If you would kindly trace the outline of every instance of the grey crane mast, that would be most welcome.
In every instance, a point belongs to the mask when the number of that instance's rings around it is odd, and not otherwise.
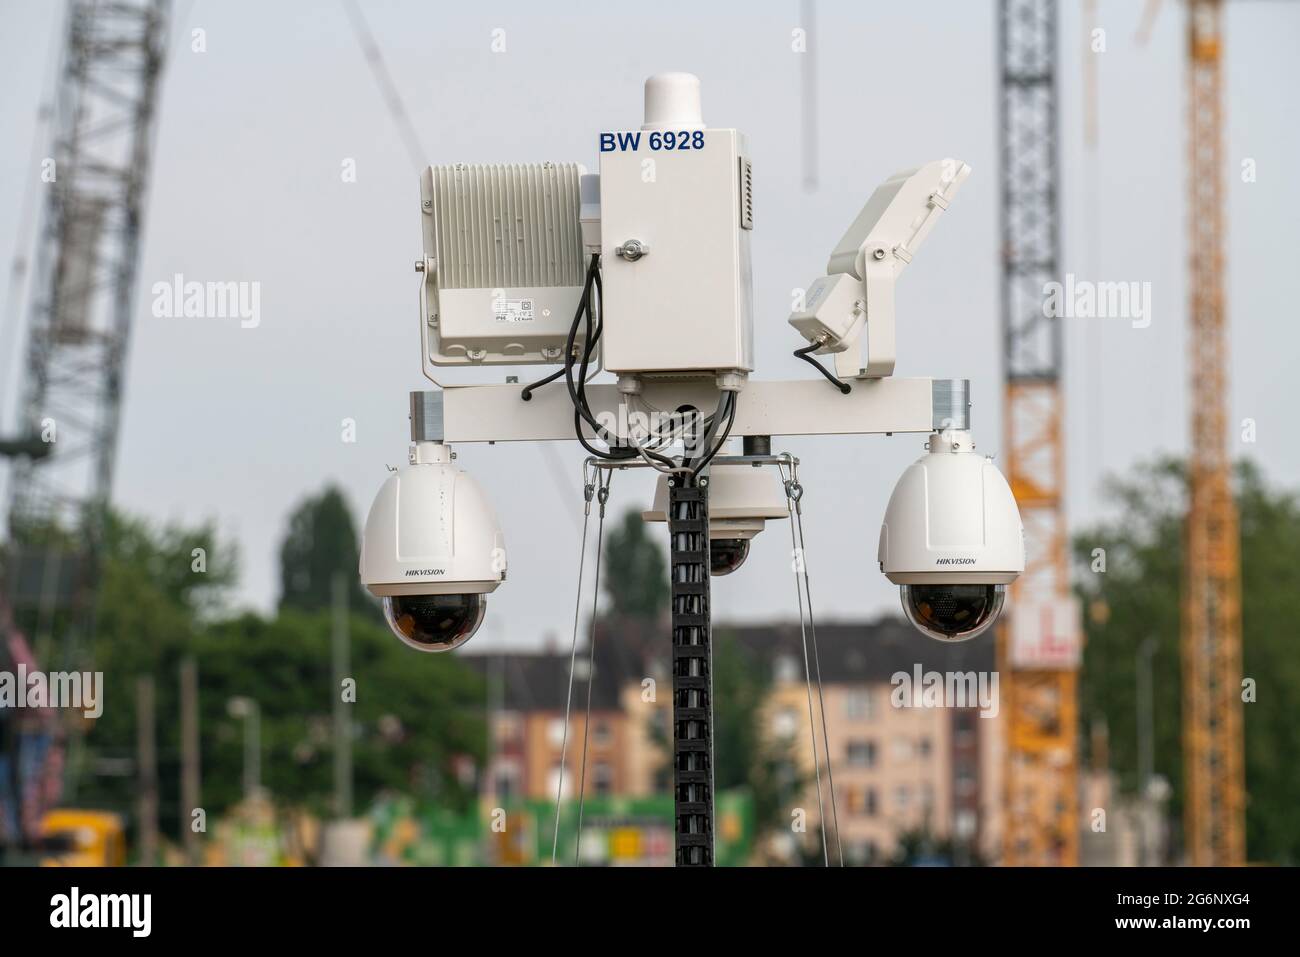
[[[92,631],[103,521],[112,483],[155,127],[170,8],[170,0],[72,0],[66,9],[65,36],[53,104],[52,141],[41,165],[41,185],[46,191],[34,258],[33,284],[26,316],[26,359],[19,399],[18,430],[23,439],[43,441],[50,455],[16,457],[9,486],[8,521],[11,550],[7,597],[16,609],[56,596],[69,613],[61,655],[69,660]]]

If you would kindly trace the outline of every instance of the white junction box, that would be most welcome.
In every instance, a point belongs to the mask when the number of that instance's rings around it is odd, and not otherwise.
[[[752,294],[750,231],[752,227],[752,171],[742,134],[733,129],[707,129],[668,117],[654,125],[648,84],[646,129],[600,133],[600,216],[604,325],[601,345],[605,369],[618,373],[712,374],[753,371]]]
[[[453,165],[428,168],[420,180],[424,254],[421,305],[424,354],[433,365],[562,363],[564,347],[581,295],[587,266],[580,223],[580,179],[585,171],[577,164],[540,163],[507,165]]]

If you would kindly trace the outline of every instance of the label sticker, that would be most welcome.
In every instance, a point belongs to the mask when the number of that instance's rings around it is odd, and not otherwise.
[[[493,300],[493,309],[496,322],[526,322],[535,320],[534,300],[530,298],[524,299],[509,299],[499,298]]]

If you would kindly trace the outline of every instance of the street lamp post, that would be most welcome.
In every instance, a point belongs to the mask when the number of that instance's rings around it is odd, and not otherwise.
[[[1151,803],[1150,790],[1153,772],[1154,750],[1152,667],[1152,660],[1157,646],[1154,638],[1148,637],[1142,641],[1137,650],[1136,672],[1137,684],[1136,690],[1138,751],[1139,837],[1138,865],[1150,866],[1149,807]]]
[[[256,701],[247,697],[240,696],[229,699],[228,712],[231,717],[242,719],[244,724],[244,745],[243,786],[245,799],[251,801],[261,791],[260,707]]]

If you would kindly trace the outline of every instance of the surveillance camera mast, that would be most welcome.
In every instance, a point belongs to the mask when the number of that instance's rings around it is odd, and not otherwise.
[[[889,500],[878,543],[881,571],[900,588],[904,611],[918,629],[937,640],[966,640],[988,629],[1002,610],[1005,589],[1024,569],[1023,529],[1010,488],[990,460],[976,454],[970,435],[967,380],[895,377],[894,284],[971,171],[951,158],[900,172],[877,187],[788,321],[803,339],[793,354],[817,368],[818,377],[795,381],[754,381],[751,234],[755,224],[753,166],[741,132],[704,125],[697,77],[669,72],[646,80],[643,125],[598,134],[599,174],[574,163],[434,166],[422,172],[420,201],[424,254],[418,262],[422,369],[437,388],[410,395],[410,463],[388,477],[367,517],[360,564],[362,582],[382,601],[389,626],[405,644],[423,651],[450,651],[471,638],[508,569],[503,534],[478,483],[453,464],[452,443],[578,441],[590,453],[583,470],[584,518],[569,686],[570,704],[591,502],[598,501],[595,602],[606,501],[617,470],[645,467],[662,473],[646,521],[667,522],[670,547],[676,861],[679,866],[711,866],[714,850],[710,576],[735,573],[768,519],[790,519],[825,861],[830,863],[827,829],[837,812],[822,719],[831,815],[825,814],[812,694],[821,692],[803,532],[799,459],[772,451],[772,436],[928,433],[927,454],[905,471]],[[546,365],[559,367],[531,384],[458,385],[438,380],[444,367]]]

